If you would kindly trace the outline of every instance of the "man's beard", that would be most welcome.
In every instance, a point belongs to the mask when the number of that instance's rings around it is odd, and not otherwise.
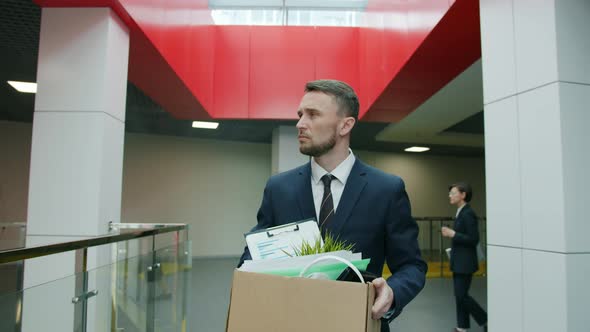
[[[313,157],[319,157],[330,151],[335,146],[336,142],[336,134],[334,133],[326,142],[310,146],[306,146],[300,145],[300,153]]]

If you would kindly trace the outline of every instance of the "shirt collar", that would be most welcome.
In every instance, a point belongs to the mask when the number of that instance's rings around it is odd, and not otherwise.
[[[345,185],[348,177],[356,160],[356,159],[351,149],[349,149],[349,154],[347,158],[343,161],[330,173],[344,185]],[[311,158],[311,164],[312,180],[314,184],[318,184],[323,176],[329,173],[324,169],[316,162],[314,158]]]

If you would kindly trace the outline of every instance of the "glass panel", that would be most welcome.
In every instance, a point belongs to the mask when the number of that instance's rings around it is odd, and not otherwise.
[[[446,249],[451,248],[452,244],[452,240],[442,236],[441,231],[443,225],[454,229],[454,220],[449,217],[445,218],[435,218],[427,217],[423,218],[415,218],[420,228],[419,243],[422,252],[422,256],[428,264],[429,268],[427,277],[452,277],[452,272],[450,269],[450,261]],[[479,265],[479,269],[474,275],[478,276],[485,275],[487,271],[487,266],[485,258],[487,240],[486,237],[486,219],[479,219],[480,242],[478,250]]]
[[[0,264],[0,331],[65,331],[83,331],[85,326],[91,331],[188,331],[187,317],[190,289],[190,277],[192,261],[191,244],[187,239],[188,230],[183,230],[117,243],[88,248],[88,265],[103,265],[90,270],[22,290],[23,262]],[[65,274],[68,264],[56,265],[58,255],[74,256],[74,251],[27,260],[28,268],[43,274],[58,270]],[[81,262],[79,255],[70,267]],[[47,264],[32,264],[43,259]]]
[[[29,288],[23,291],[11,292],[0,294],[0,308],[4,311],[6,307],[10,313],[7,322],[3,318],[0,322],[0,331],[20,331],[18,318],[22,316],[22,331],[73,331],[74,323],[74,305],[71,298],[74,298],[76,275],[67,277],[37,286]]]
[[[355,27],[359,26],[362,20],[363,12],[352,9],[333,8],[335,9],[301,8],[265,8],[247,9],[225,8],[223,9],[211,9],[211,16],[215,25],[257,25],[270,26],[285,25],[285,20],[284,15],[286,15],[286,25],[297,26],[332,26]]]
[[[22,298],[22,292],[19,292],[22,287],[22,261],[9,263],[0,264],[0,331],[20,331],[20,318]]]
[[[116,316],[113,318],[113,309],[116,304],[116,298],[113,294],[111,284],[115,281],[112,277],[113,273],[116,269],[116,264],[105,265],[95,269],[89,270],[85,276],[87,280],[81,279],[78,286],[79,288],[76,292],[79,299],[79,304],[77,304],[75,331],[85,331],[82,326],[86,325],[87,331],[116,331]],[[86,281],[86,286],[83,285]]]
[[[215,25],[263,25],[267,26],[274,25],[283,25],[283,11],[280,9],[213,9],[210,13]]]
[[[155,238],[155,250],[158,251],[161,249],[168,248],[172,246],[176,246],[176,244],[180,242],[179,241],[180,234],[176,231],[177,232],[172,232],[157,234]]]
[[[362,13],[357,11],[343,10],[329,10],[307,9],[289,9],[287,14],[288,18],[288,25],[297,26],[331,26],[354,27],[359,26],[360,17]]]
[[[116,315],[114,319],[116,328],[122,329],[127,332],[140,331],[146,331],[147,325],[148,297],[149,297],[148,280],[148,267],[153,265],[153,254],[149,251],[147,254],[131,257],[117,261],[113,270],[113,276],[114,284],[112,287]],[[128,241],[140,246],[146,241]]]
[[[156,254],[156,261],[160,264],[158,269],[154,270],[154,289],[155,309],[154,325],[156,331],[190,331],[187,322],[189,306],[190,283],[192,264],[191,243],[190,242],[178,242],[174,245],[158,250]]]
[[[150,252],[136,257],[121,259],[126,254],[133,252],[143,252],[142,247],[146,247],[146,243],[128,243],[120,245],[118,251],[119,260],[113,273],[114,284],[113,289],[116,308],[115,327],[127,331],[189,331],[186,321],[189,303],[190,272],[192,255],[190,242],[179,241],[186,236],[181,232],[174,232],[156,235],[156,246],[161,246],[165,243],[170,244],[154,252]]]

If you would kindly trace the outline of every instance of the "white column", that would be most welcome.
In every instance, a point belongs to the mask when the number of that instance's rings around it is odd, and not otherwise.
[[[309,156],[301,154],[299,150],[299,143],[297,138],[298,134],[298,129],[294,126],[279,126],[273,130],[272,143],[272,166],[271,170],[273,175],[289,170],[306,163],[310,160]]]
[[[488,231],[488,303],[490,331],[582,331],[588,328],[586,315],[590,286],[585,280],[590,273],[590,224],[588,220],[588,189],[590,185],[590,134],[587,127],[590,122],[590,39],[588,35],[590,28],[590,1],[584,0],[480,0],[484,97]]]
[[[110,8],[44,8],[42,14],[37,78],[38,88],[35,104],[30,172],[27,230],[27,245],[30,246],[105,234],[108,229],[108,221],[120,221],[127,71],[129,48],[129,34],[127,28]],[[68,302],[74,296],[73,277],[58,282],[25,291],[23,318],[23,331],[53,330],[72,331],[74,305]],[[74,274],[74,254],[69,253],[27,261],[25,268],[25,288]],[[95,282],[91,278],[89,288],[99,288],[99,296],[89,301],[89,330],[110,330],[110,279]],[[88,269],[110,263],[110,253],[107,248],[88,250]]]

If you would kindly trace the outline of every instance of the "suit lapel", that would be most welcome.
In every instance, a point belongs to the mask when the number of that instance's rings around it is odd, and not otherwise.
[[[470,209],[469,204],[465,204],[457,216],[457,219],[461,216],[469,209]]]
[[[357,158],[348,178],[342,195],[337,207],[336,212],[330,226],[329,227],[334,234],[340,234],[343,228],[360,197],[362,191],[366,185],[367,181],[366,176],[366,167]]]
[[[296,186],[297,200],[301,214],[301,218],[303,219],[311,217],[317,219],[315,209],[313,198],[313,194],[311,186],[311,165],[312,164],[308,163],[299,169]]]
[[[458,228],[456,227],[462,228],[462,215],[467,211],[465,210],[469,209],[469,205],[467,203],[460,211],[455,220],[455,223],[454,228]]]

